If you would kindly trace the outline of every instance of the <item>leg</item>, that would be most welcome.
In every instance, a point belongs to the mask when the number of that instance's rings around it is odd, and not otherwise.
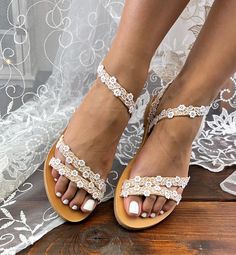
[[[209,105],[217,95],[222,85],[236,69],[236,29],[236,19],[235,15],[236,11],[236,2],[233,0],[226,1],[216,0],[211,10],[208,18],[194,45],[182,70],[162,99],[159,110],[176,107],[181,104],[190,105]],[[137,175],[154,176],[158,175],[169,176],[187,176],[192,144],[198,130],[201,122],[200,118],[191,119],[187,118],[173,118],[173,119],[160,121],[155,127],[138,157],[132,171],[132,177]],[[166,200],[165,198],[153,196],[146,198],[143,202],[142,197],[132,196],[125,199],[125,207],[128,214],[132,215],[129,211],[129,205],[132,200],[138,202],[140,210],[137,215],[143,214],[143,216],[155,216],[163,210],[166,211],[175,206],[175,202]]]
[[[181,72],[178,77],[178,79],[182,85],[188,87],[189,90],[196,87],[196,89],[201,88],[202,95],[206,93],[210,96],[205,97],[205,101],[201,101],[206,104],[207,104],[213,100],[217,95],[221,86],[236,70],[236,53],[235,49],[236,45],[236,32],[235,28],[236,22],[236,18],[234,17],[236,9],[236,2],[232,0],[226,1],[215,0],[211,11],[205,25],[203,27],[198,39],[195,44]]]
[[[130,92],[131,92],[137,97],[142,89],[146,78],[150,62],[156,48],[188,2],[188,0],[182,0],[175,4],[170,0],[165,1],[159,0],[140,1],[128,0],[125,5],[121,21],[118,32],[114,40],[110,51],[103,62],[109,73],[116,76],[121,84]],[[85,160],[92,169],[97,169],[102,178],[106,179],[107,175],[111,168],[117,144],[124,129],[127,124],[129,117],[125,108],[117,98],[113,97],[110,91],[97,79],[95,83],[73,116],[64,135],[65,141],[71,148],[76,155]],[[55,191],[58,197],[61,197],[62,202],[69,205],[72,209],[76,210],[80,208],[84,211],[93,211],[95,204],[94,200],[86,203],[91,197],[82,189],[78,190],[75,183],[71,182],[64,176],[59,176],[57,171],[53,169],[52,174],[56,182]],[[56,157],[60,158],[63,163],[64,159],[57,150]],[[160,10],[160,15],[156,16],[156,10]],[[157,26],[157,24],[162,24],[162,26]]]
[[[136,75],[142,70],[141,74],[146,77],[151,59],[157,48],[171,27],[177,19],[189,1],[190,0],[182,0],[175,3],[171,0],[164,1],[160,0],[139,1],[131,0],[126,0],[126,1],[118,31],[115,37],[110,51],[105,59],[104,63],[108,65],[110,72],[116,74],[120,79],[122,84],[130,84],[129,89],[137,96],[143,87],[143,77],[140,82],[140,77]],[[132,85],[136,83],[136,87]],[[124,66],[126,71],[124,73]]]

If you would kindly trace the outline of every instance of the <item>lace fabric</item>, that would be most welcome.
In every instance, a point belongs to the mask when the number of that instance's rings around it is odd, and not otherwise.
[[[0,95],[7,98],[7,104],[1,109],[0,128],[0,251],[4,254],[13,254],[29,245],[53,228],[64,222],[53,211],[45,196],[42,179],[42,171],[40,167],[44,160],[52,144],[58,137],[67,124],[74,110],[80,103],[95,79],[97,67],[108,50],[118,26],[122,9],[124,4],[123,0],[110,1],[106,0],[65,0],[63,1],[52,1],[53,5],[46,17],[46,23],[51,29],[62,32],[58,37],[59,47],[53,66],[53,72],[46,84],[39,86],[36,92],[28,92],[24,83],[20,88],[14,84],[14,77],[9,76],[9,80],[0,86]],[[180,70],[203,24],[210,9],[211,2],[206,1],[191,1],[182,15],[163,42],[153,58],[149,75],[142,93],[136,102],[136,106],[128,125],[123,134],[117,149],[113,167],[108,179],[108,189],[104,201],[112,197],[116,183],[122,170],[136,152],[140,144],[143,132],[143,124],[142,119],[145,108],[151,97],[157,93],[165,84],[173,79]],[[214,172],[222,171],[225,166],[236,164],[236,83],[233,76],[213,103],[205,122],[205,126],[198,139],[194,141],[190,164],[196,164]],[[222,183],[221,187],[229,193],[236,194],[234,174]],[[21,207],[21,199],[33,202],[37,196],[44,196],[36,208]],[[15,100],[22,100],[22,106],[15,110]],[[4,52],[0,52],[0,60],[4,59]],[[18,66],[9,64],[8,68],[12,69]],[[0,61],[0,73],[2,69]],[[50,33],[46,39],[50,38]]]

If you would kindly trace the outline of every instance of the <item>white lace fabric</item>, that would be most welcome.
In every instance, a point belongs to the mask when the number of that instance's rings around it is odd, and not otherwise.
[[[78,107],[83,97],[91,86],[96,77],[96,71],[99,64],[108,50],[117,28],[124,3],[123,0],[112,1],[104,0],[74,0],[56,1],[47,17],[46,23],[52,28],[63,33],[58,39],[60,43],[52,74],[47,83],[39,87],[36,92],[31,92],[33,99],[27,101],[26,99],[29,94],[24,86],[18,95],[10,82],[0,86],[0,93],[6,97],[9,103],[1,110],[0,127],[0,247],[1,254],[13,254],[29,245],[56,226],[64,222],[54,214],[46,197],[39,202],[36,207],[21,207],[21,200],[34,202],[40,194],[44,195],[42,177],[42,171],[38,170],[51,146],[66,126],[75,108]],[[141,96],[137,100],[136,105],[128,126],[125,130],[118,146],[112,172],[109,177],[104,201],[112,197],[116,183],[122,170],[136,152],[141,142],[143,131],[143,115],[145,108],[151,97],[161,90],[165,84],[173,79],[182,67],[192,45],[202,26],[209,11],[211,2],[206,1],[191,1],[186,10],[167,36],[154,57],[150,69],[150,73]],[[236,164],[236,83],[233,77],[229,83],[230,87],[224,88],[212,105],[209,113],[206,118],[205,127],[198,139],[194,141],[190,164],[196,164],[214,172],[222,171],[225,167]],[[221,185],[223,189],[232,194],[236,192],[234,174]],[[20,108],[14,109],[15,98],[22,100],[23,104]],[[59,19],[57,24],[52,19],[52,15],[58,15]],[[10,64],[8,68],[14,68]],[[9,76],[10,81],[14,78]]]

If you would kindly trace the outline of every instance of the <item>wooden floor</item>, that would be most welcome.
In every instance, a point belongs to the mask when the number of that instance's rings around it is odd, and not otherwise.
[[[77,224],[67,223],[53,230],[31,247],[18,254],[39,255],[43,254],[52,255],[65,255],[69,254],[78,255],[92,254],[113,255],[124,255],[128,254],[137,255],[155,254],[162,255],[185,255],[189,254],[210,255],[236,255],[236,197],[223,192],[219,187],[219,183],[227,177],[236,167],[232,167],[220,173],[212,173],[195,166],[190,169],[191,180],[184,194],[184,200],[166,220],[153,228],[143,231],[134,232],[125,230],[117,224],[113,214],[112,200],[100,205],[92,216],[87,220],[82,223]]]

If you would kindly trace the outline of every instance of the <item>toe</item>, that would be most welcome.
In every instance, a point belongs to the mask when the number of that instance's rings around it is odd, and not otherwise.
[[[62,176],[60,176],[55,186],[55,192],[57,196],[58,197],[62,197],[62,196],[65,192],[67,189],[69,182],[69,181],[66,177]]]
[[[154,195],[150,195],[150,196],[145,198],[142,205],[142,210],[141,217],[150,217],[152,210],[156,200],[156,196]]]
[[[166,212],[172,209],[176,206],[176,202],[172,200],[167,200],[167,202],[163,205],[162,209],[165,213]]]
[[[77,185],[73,182],[70,182],[66,191],[62,197],[62,202],[67,205],[67,204],[71,203],[70,202],[74,197],[76,193],[78,188],[77,189]]]
[[[139,196],[130,196],[124,199],[124,206],[126,211],[129,216],[137,217],[138,216],[141,214],[142,204],[142,198]]]
[[[157,216],[158,214],[162,214],[162,209],[164,205],[166,202],[166,198],[159,196],[156,200],[152,210],[151,217],[153,217],[153,218]]]
[[[52,169],[52,175],[54,179],[55,182],[57,182],[60,176],[58,172],[59,171],[57,171],[54,169]]]
[[[86,212],[92,212],[96,206],[97,205],[97,201],[93,199],[90,195],[87,195],[85,198],[83,203],[81,207],[81,211]]]
[[[175,201],[171,200],[167,200],[165,204],[164,204],[162,209],[165,213],[166,212],[172,209],[177,205]],[[177,188],[173,188],[172,190],[176,190],[178,194],[182,194],[183,192],[183,188],[179,187],[180,188],[175,189]]]
[[[85,199],[87,192],[85,190],[81,189],[79,190],[77,190],[77,192],[73,199],[71,201],[69,206],[74,210],[79,210]]]

